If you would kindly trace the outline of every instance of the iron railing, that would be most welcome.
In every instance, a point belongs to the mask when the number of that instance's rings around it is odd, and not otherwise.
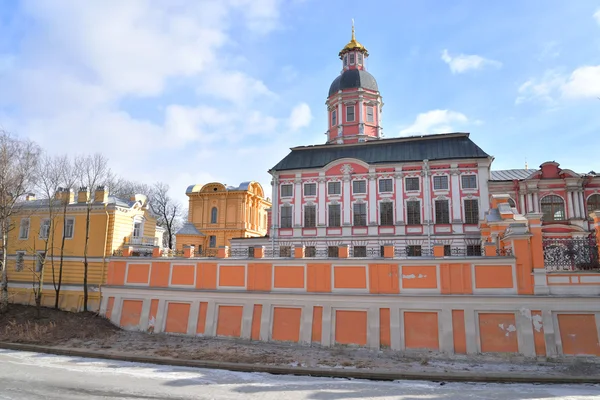
[[[594,236],[591,235],[586,238],[544,238],[542,242],[544,254],[544,262],[546,270],[551,271],[586,271],[600,269],[598,245]]]
[[[158,238],[156,237],[140,236],[142,237],[128,236],[130,237],[125,237],[124,241],[125,245],[136,246],[157,246],[158,244]]]

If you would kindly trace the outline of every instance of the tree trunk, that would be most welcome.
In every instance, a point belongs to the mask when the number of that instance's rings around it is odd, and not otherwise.
[[[2,226],[2,249],[4,250],[2,253],[2,273],[0,287],[0,314],[6,313],[8,309],[8,295],[7,262],[8,255],[7,254],[7,234],[8,234],[6,226]]]
[[[88,311],[88,287],[87,283],[88,277],[88,246],[89,238],[90,218],[91,206],[88,205],[87,209],[86,218],[86,231],[84,251],[84,265],[83,288],[84,294],[83,307],[84,312]]]
[[[63,270],[64,258],[65,236],[64,231],[64,227],[66,223],[66,219],[67,209],[66,204],[63,208],[63,235],[61,243],[60,256],[59,268],[58,275],[58,282],[55,286],[56,297],[55,302],[55,309],[58,309],[59,305],[59,297],[61,289],[62,281]]]

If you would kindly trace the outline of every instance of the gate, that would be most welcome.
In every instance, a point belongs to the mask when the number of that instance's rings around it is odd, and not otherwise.
[[[598,246],[595,235],[590,235],[589,237],[583,238],[543,238],[544,261],[546,270],[551,271],[584,271],[600,269]]]

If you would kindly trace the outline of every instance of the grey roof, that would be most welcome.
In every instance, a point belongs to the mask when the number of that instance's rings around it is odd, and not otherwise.
[[[335,145],[331,144],[292,148],[290,153],[271,170],[275,171],[310,168],[321,168],[337,159],[346,158],[354,158],[370,164],[419,161],[426,160],[468,159],[475,158],[486,158],[490,157],[469,138],[469,133],[452,133],[434,135],[400,138],[375,140],[356,144]]]
[[[522,169],[511,169],[507,170],[501,170],[491,171],[490,181],[504,181],[523,180],[528,178],[532,173],[537,172],[536,170]]]
[[[248,190],[250,185],[253,181],[246,181],[239,184],[241,185],[238,186],[230,186],[232,185],[227,186],[223,185],[227,191],[246,191]],[[186,194],[187,194],[200,191],[203,186],[206,186],[202,184],[192,184],[194,185],[189,185],[186,189]],[[217,182],[212,182],[208,184],[215,183],[219,183]]]
[[[200,232],[192,223],[186,222],[176,233],[176,235],[187,235],[206,236]]]
[[[27,200],[20,203],[20,206],[30,208],[38,208],[47,207],[49,203],[49,199],[37,199],[35,200]],[[135,201],[128,201],[118,198],[114,196],[108,196],[107,204],[115,204],[116,206],[130,208],[135,204]],[[77,193],[75,193],[75,202],[69,203],[69,206],[80,206],[85,203],[77,203]],[[57,205],[61,203],[57,200],[53,199]],[[92,203],[95,204],[101,204],[99,203]]]
[[[355,88],[362,88],[378,92],[378,86],[374,77],[368,72],[365,70],[351,69],[345,71],[333,81],[330,87],[328,97],[336,93],[340,90]]]

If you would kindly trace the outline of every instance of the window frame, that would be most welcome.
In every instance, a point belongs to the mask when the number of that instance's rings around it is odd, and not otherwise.
[[[600,209],[600,193],[591,193],[586,200],[586,207],[587,215],[584,217],[587,219],[591,218],[589,216],[590,213]],[[597,199],[597,201],[591,202],[590,200],[593,198]],[[592,208],[591,204],[595,204],[597,205],[593,208]]]
[[[464,223],[466,224],[477,225],[479,222],[479,203],[478,199],[470,199],[467,198],[463,199],[463,205]],[[475,211],[474,213],[473,210],[469,210],[469,214],[467,214],[467,201],[471,204],[476,204]],[[472,220],[473,215],[475,215],[475,220],[473,223],[473,218]]]
[[[463,190],[478,190],[477,174],[462,174],[461,177],[460,182],[462,191]],[[474,187],[466,187],[465,184],[465,178],[467,178],[471,179],[471,176],[474,180]]]
[[[316,246],[305,246],[305,257],[308,258],[315,258],[316,256]]]
[[[391,178],[380,178],[378,182],[378,192],[381,193],[393,193],[394,189],[393,179]],[[382,187],[382,182],[384,182],[385,180],[386,184],[389,180],[390,187],[389,185],[389,190],[383,190]]]
[[[21,218],[19,226],[19,240],[28,240],[29,238],[29,236],[31,224],[30,218]],[[23,237],[22,233],[23,225],[24,222],[27,222],[27,226],[26,235]]]
[[[355,65],[356,59],[355,55],[352,51],[350,54],[349,52],[349,65]]]
[[[367,246],[363,246],[365,245],[361,246],[353,246],[352,251],[352,257],[355,258],[366,258],[367,256]]]
[[[549,194],[542,197],[539,201],[540,210],[543,214],[542,221],[547,222],[553,222],[566,221],[567,219],[566,206],[566,202],[562,197],[555,194]],[[556,203],[552,202],[550,204],[550,211],[552,211],[552,219],[546,219],[547,212],[544,208],[549,204],[544,204],[544,200],[549,198],[553,198],[560,199],[560,203]],[[561,211],[563,217],[558,219],[554,217],[558,211]],[[559,204],[562,206],[562,210],[558,210],[553,207]]]
[[[404,178],[404,183],[405,191],[408,192],[420,192],[421,188],[420,181],[421,181],[419,177],[417,176],[410,176]],[[417,183],[417,189],[409,189],[408,181],[410,180],[411,182],[416,181]]]
[[[370,123],[374,123],[374,106],[367,105],[366,108],[366,122]]]
[[[407,200],[406,203],[406,224],[409,225],[422,225],[421,206],[421,201],[418,199],[414,200]],[[411,211],[410,208],[409,203],[416,203],[417,205],[417,212]],[[416,214],[418,217],[418,221],[416,224],[413,220],[411,223],[411,214],[414,217]]]
[[[305,204],[303,207],[303,227],[306,228],[316,228],[317,221],[317,209],[316,205],[312,204]],[[309,214],[307,213],[307,209],[310,209],[312,214],[312,221],[311,221],[306,218],[309,218]]]
[[[218,211],[217,207],[212,207],[211,210],[211,217],[210,221],[211,224],[215,224],[218,223]]]
[[[313,197],[317,196],[317,184],[313,182],[303,183],[303,193],[305,197]],[[313,194],[307,193],[307,189],[306,191],[307,186],[315,189]]]
[[[435,220],[435,224],[450,224],[450,203],[448,199],[435,199],[434,202]],[[446,210],[440,209],[442,210],[438,209],[438,201],[440,204],[445,203]],[[444,211],[446,214],[442,214]],[[443,217],[447,217],[448,218],[443,218]]]
[[[331,120],[330,122],[332,127],[336,126],[337,124],[337,111],[335,108],[331,113]]]
[[[341,205],[339,204],[328,204],[328,210],[327,208],[328,216],[328,227],[341,227]],[[333,225],[332,223],[332,218],[336,216],[334,214],[333,216],[331,211],[332,207],[337,208],[337,224],[335,224],[335,220]]]
[[[210,235],[209,238],[209,248],[216,248],[216,241],[217,243],[216,235]]]
[[[345,106],[346,110],[346,122],[355,122],[356,120],[356,104],[351,104],[353,105],[347,105]],[[352,115],[352,119],[349,118],[350,114]],[[352,110],[351,114],[350,112],[349,114],[349,110]]]
[[[352,218],[353,226],[358,227],[366,227],[368,222],[367,219],[367,203],[362,202],[360,203],[357,202],[352,204]],[[360,209],[358,214],[357,212],[357,207],[362,208],[364,208],[364,213]],[[361,221],[364,217],[364,223]]]
[[[279,216],[280,222],[280,228],[288,229],[293,227],[293,206],[289,204],[285,204],[280,206],[280,218]],[[289,210],[289,216],[284,216],[282,210],[284,209]],[[288,226],[287,222],[285,227],[284,224],[284,217],[286,220],[286,222],[289,218],[289,226]]]
[[[379,203],[379,226],[394,226],[394,203],[390,201],[383,201]],[[386,210],[386,212],[384,215],[384,206],[390,210]]]
[[[287,184],[281,184],[280,187],[280,197],[283,198],[289,198],[293,197],[294,191],[294,185],[290,183],[285,183]],[[290,194],[288,195],[284,194],[284,186],[285,188],[290,187]]]
[[[352,194],[361,194],[359,195],[367,194],[368,189],[367,187],[367,183],[366,179],[358,179],[352,181]],[[364,186],[364,191],[356,191],[355,189],[355,185],[362,183]]]
[[[74,236],[75,218],[73,217],[67,217],[63,222],[63,235],[65,239],[72,239]],[[66,235],[67,231],[67,223],[68,221],[72,221],[71,228],[71,232],[70,236],[68,236]]]
[[[46,252],[44,251],[36,251],[35,254],[35,272],[41,272],[44,266],[46,256]]]
[[[330,196],[341,196],[342,188],[341,181],[328,181],[327,184],[327,194]],[[332,193],[331,188],[332,187],[331,185],[338,188],[338,193]]]
[[[42,239],[48,239],[50,235],[51,223],[50,219],[48,218],[44,218],[40,220],[39,238]],[[44,236],[43,232],[44,233],[46,234]]]
[[[434,175],[432,178],[433,191],[448,191],[449,189],[449,179],[448,175]],[[441,182],[445,182],[445,187],[440,187],[436,188],[436,180],[439,184]]]
[[[21,251],[16,251],[15,258],[15,270],[16,272],[20,272],[24,270],[25,264],[25,259],[26,253],[27,252],[19,250]],[[18,258],[21,257],[21,259]]]
[[[422,245],[407,245],[406,248],[406,253],[408,257],[421,257],[422,255]]]
[[[357,55],[356,60],[357,58],[357,65],[363,65],[364,61],[364,58],[362,53],[358,52]]]

